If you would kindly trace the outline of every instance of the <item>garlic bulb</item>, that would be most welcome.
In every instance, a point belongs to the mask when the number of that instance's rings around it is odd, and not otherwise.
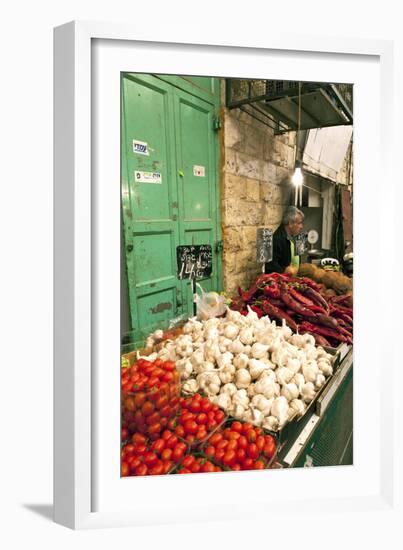
[[[228,351],[229,351],[234,354],[238,354],[242,353],[244,349],[244,345],[241,343],[239,339],[236,339],[235,341],[234,339],[228,347]]]
[[[263,394],[258,394],[253,397],[251,401],[251,405],[255,408],[259,409],[263,414],[265,416],[269,416],[270,414],[273,399],[266,399]]]
[[[227,412],[231,408],[232,404],[231,396],[227,393],[220,393],[219,395],[212,398],[212,402],[214,403],[223,409]]]
[[[271,410],[271,414],[277,418],[279,422],[280,427],[284,425],[288,419],[288,410],[289,408],[287,399],[283,396],[279,396],[273,400]]]
[[[291,380],[292,384],[293,382],[297,387],[300,394],[301,390],[302,387],[305,383],[305,379],[302,373],[296,373],[292,379]]]
[[[243,369],[247,366],[249,361],[249,358],[246,354],[242,353],[241,353],[233,359],[233,365],[238,369]]]
[[[302,373],[304,377],[307,382],[315,382],[316,378],[318,374],[318,368],[315,363],[314,365],[311,361],[302,366]]]
[[[324,384],[326,380],[325,376],[322,374],[318,374],[316,379],[315,382],[315,388],[320,389]]]
[[[225,383],[221,388],[220,393],[226,393],[230,395],[231,397],[237,392],[237,388],[234,383]]]
[[[287,362],[286,366],[293,374],[294,375],[299,371],[301,367],[301,363],[299,359],[290,357]]]
[[[235,374],[235,383],[238,388],[247,388],[251,382],[251,376],[249,372],[245,369],[241,368],[243,369],[238,369]]]
[[[221,355],[217,357],[216,361],[219,368],[225,368],[226,366],[231,365],[232,367],[233,354],[229,352],[226,352]]]
[[[224,336],[232,341],[236,338],[239,332],[239,327],[234,323],[229,322],[226,325],[223,332]]]
[[[245,389],[239,389],[232,397],[232,401],[233,405],[242,405],[245,409],[248,407],[249,403],[249,398]]]
[[[242,420],[244,416],[245,412],[245,407],[244,407],[240,404],[233,404],[232,407],[229,412],[236,418],[237,418]]]
[[[293,399],[290,403],[290,409],[295,410],[298,416],[302,416],[304,413],[306,409],[306,406],[302,400],[298,399]]]
[[[223,384],[231,383],[234,377],[234,375],[236,371],[235,367],[231,364],[227,364],[219,373],[219,375],[220,379]]]
[[[239,339],[242,343],[246,345],[251,344],[254,342],[253,332],[251,328],[242,328],[239,334]]]
[[[248,366],[249,370],[252,380],[256,380],[267,368],[265,364],[257,359],[250,359],[248,363]]]
[[[302,386],[301,391],[301,396],[304,402],[308,403],[314,399],[316,393],[314,385],[312,382],[307,382]]]
[[[281,395],[285,397],[288,401],[292,401],[293,399],[297,399],[299,395],[299,391],[297,386],[293,383],[289,383],[285,385],[284,385],[281,390]]]
[[[280,367],[275,371],[276,375],[277,382],[281,385],[285,385],[286,384],[290,381],[293,376],[294,373],[289,369],[285,367]]]
[[[192,394],[197,392],[199,390],[199,386],[197,381],[194,379],[188,379],[183,383],[182,388],[184,392]]]
[[[262,423],[262,427],[265,429],[276,432],[278,430],[279,426],[279,421],[276,417],[271,415],[271,416],[265,418],[263,422]]]
[[[267,399],[274,397],[275,393],[275,384],[271,377],[267,376],[267,377],[260,378],[255,384],[255,393],[259,394],[263,394]]]
[[[255,384],[251,383],[247,389],[247,393],[250,398],[252,398],[255,394]]]
[[[325,376],[329,376],[332,375],[333,371],[333,369],[331,365],[329,364],[323,364],[319,363],[318,365],[320,365],[320,369]]]
[[[267,357],[267,351],[269,347],[269,346],[257,342],[252,345],[251,351],[251,355],[256,359]]]

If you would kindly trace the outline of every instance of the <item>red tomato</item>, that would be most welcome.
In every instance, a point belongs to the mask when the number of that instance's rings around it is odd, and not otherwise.
[[[180,462],[182,460],[185,450],[180,447],[176,446],[173,450],[172,456],[172,460],[176,463]]]
[[[160,434],[162,427],[160,423],[156,423],[148,427],[148,432],[150,436],[157,436],[158,438],[158,434]]]
[[[173,453],[172,449],[166,448],[164,448],[161,453],[161,459],[165,461],[170,461],[172,457],[172,453]]]
[[[231,432],[230,428],[225,428],[222,433],[224,438],[228,440],[230,439],[230,434]]]
[[[242,463],[244,460],[246,456],[246,452],[245,449],[238,449],[237,452],[237,457],[238,461]]]
[[[214,456],[215,452],[215,447],[211,445],[207,446],[204,452],[206,456],[210,457],[210,458]]]
[[[275,443],[273,442],[267,442],[264,447],[263,451],[264,455],[270,458],[274,455],[276,450]]]
[[[256,434],[254,430],[252,429],[246,433],[246,436],[249,443],[255,443],[256,439]]]
[[[145,403],[146,399],[146,394],[143,392],[137,392],[135,396],[134,395],[135,404],[136,408],[141,408],[144,403]]]
[[[182,466],[186,468],[190,468],[191,466],[195,461],[195,457],[192,455],[187,455],[183,458],[182,462]]]
[[[174,465],[173,461],[169,460],[162,460],[163,466],[163,473],[166,474],[169,472]]]
[[[127,455],[134,454],[135,450],[135,446],[132,444],[128,444],[124,446],[124,449]]]
[[[222,472],[222,470],[219,466],[215,466],[214,469],[215,472]]]
[[[261,470],[265,469],[265,465],[263,461],[261,460],[257,460],[254,462],[253,469],[257,470]]]
[[[155,407],[154,406],[150,401],[147,401],[142,405],[141,410],[142,415],[146,417],[150,415],[154,412]]]
[[[215,453],[215,457],[214,457],[217,462],[221,462],[223,457],[225,453],[225,450],[223,449],[216,449]]]
[[[144,455],[144,460],[143,458],[144,464],[145,464],[150,467],[154,466],[157,462],[158,461],[158,457],[155,452],[146,452]]]
[[[254,428],[252,424],[247,422],[242,425],[242,433],[245,434],[250,430]]]
[[[166,417],[161,417],[160,420],[161,427],[164,428],[168,425],[168,418]]]
[[[147,475],[148,471],[148,469],[146,465],[144,464],[142,464],[136,468],[135,473],[138,476],[142,476]]]
[[[161,364],[163,365],[161,365],[164,370],[169,371],[171,372],[175,370],[175,363],[171,361],[166,361]]]
[[[234,471],[240,471],[242,469],[240,464],[238,463],[236,463],[230,468]]]
[[[133,459],[130,463],[130,470],[132,474],[135,474],[137,468],[143,463],[142,458],[138,457],[132,457]]]
[[[127,397],[124,402],[124,406],[126,410],[130,411],[134,411],[136,408],[134,399],[131,397]]]
[[[133,445],[145,445],[147,441],[147,440],[145,436],[139,433],[134,433],[131,438]]]
[[[209,443],[214,446],[220,441],[223,439],[223,435],[220,433],[214,433],[209,439]]]
[[[196,434],[196,440],[200,441],[205,439],[206,438],[208,434],[206,429],[204,426],[201,428],[199,428]]]
[[[192,473],[198,473],[200,471],[201,467],[200,463],[196,462],[191,466],[191,468],[190,469]]]
[[[150,415],[146,417],[146,423],[149,427],[150,426],[159,422],[160,418],[160,412],[156,411]]]
[[[186,420],[183,424],[185,432],[188,434],[193,434],[193,435],[197,432],[198,428],[198,427],[197,423],[193,420]]]
[[[176,418],[172,418],[168,420],[167,427],[171,430],[173,431],[175,428],[177,424],[177,422]]]
[[[215,412],[211,410],[207,413],[208,419],[208,421],[215,421],[213,422],[217,421],[215,419]]]
[[[184,454],[187,448],[187,445],[183,442],[178,442],[175,447],[176,448],[181,449]]]
[[[173,372],[168,372],[170,371],[166,372],[165,373],[162,377],[161,380],[166,382],[170,382],[170,381],[174,380],[174,376]]]
[[[165,395],[161,395],[163,396],[159,396],[155,403],[155,405],[157,409],[161,409],[167,405],[168,403],[168,397]]]
[[[159,384],[159,379],[158,377],[153,375],[153,376],[150,377],[147,384],[148,388],[153,388],[158,386]]]
[[[178,436],[183,438],[185,435],[185,431],[183,426],[181,425],[177,425],[175,429],[175,434]]]
[[[191,420],[195,420],[196,417],[194,413],[189,412],[188,413],[186,409],[183,410],[187,412],[183,412],[185,413],[181,414],[180,421],[183,425],[186,421]]]
[[[149,475],[162,475],[164,472],[164,466],[162,462],[163,461],[158,461],[151,469],[149,472]]]
[[[214,472],[214,466],[210,461],[206,461],[201,467],[201,472]]]
[[[172,409],[170,405],[165,405],[159,412],[159,414],[163,417],[168,417],[172,416]]]
[[[163,438],[158,438],[152,443],[151,448],[152,450],[158,454],[161,454],[165,447],[165,440],[161,439]]]
[[[232,450],[236,451],[238,447],[238,443],[237,440],[229,440],[226,449],[227,451]]]
[[[228,445],[228,440],[224,439],[223,439],[217,443],[215,447],[217,448],[215,449],[226,449]]]
[[[229,435],[229,439],[232,440],[236,440],[240,439],[241,436],[239,432],[233,431],[231,431]]]
[[[231,450],[230,451],[226,451],[225,455],[224,455],[222,460],[224,465],[231,467],[236,461],[236,455],[235,451]]]
[[[208,432],[212,432],[217,426],[217,422],[215,421],[209,421],[207,424],[207,428]]]
[[[129,476],[130,471],[129,464],[126,462],[122,462],[121,465],[121,476],[124,477]]]
[[[189,405],[189,410],[193,413],[199,413],[201,409],[201,405],[200,400],[194,399],[193,399]]]
[[[185,438],[186,440],[189,444],[193,444],[196,440],[196,436],[192,434],[187,434]]]
[[[200,425],[204,425],[207,424],[208,420],[207,414],[202,412],[203,413],[198,414],[196,418],[196,422]]]
[[[185,468],[181,468],[178,472],[180,474],[186,474],[191,473],[190,470],[189,470]]]
[[[127,428],[122,428],[121,431],[121,441],[126,441],[128,438],[129,437],[129,433]]]
[[[200,403],[201,411],[207,413],[210,411],[211,411],[212,405],[211,401],[207,398],[202,398],[200,401]]]
[[[215,419],[217,423],[219,423],[223,421],[225,417],[225,413],[221,410],[218,410],[215,414]]]
[[[170,430],[164,430],[161,435],[162,439],[166,440],[170,438],[173,434]]]
[[[256,438],[256,445],[259,451],[262,451],[264,447],[266,442],[264,436],[260,435]]]
[[[246,451],[247,452],[247,456],[253,459],[257,459],[259,455],[259,451],[255,443],[250,443]]]
[[[246,457],[242,463],[242,469],[247,470],[253,469],[253,466],[254,462],[252,458]]]
[[[167,438],[166,445],[166,447],[172,449],[175,447],[178,442],[178,439],[176,435],[172,435],[172,433],[168,440]]]

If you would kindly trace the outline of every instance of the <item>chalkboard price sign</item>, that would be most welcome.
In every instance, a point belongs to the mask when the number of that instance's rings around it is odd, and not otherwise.
[[[300,233],[300,234],[294,237],[295,249],[295,254],[299,256],[305,254],[308,250],[308,234],[306,233]]]
[[[177,246],[177,275],[179,280],[188,279],[200,279],[211,276],[212,270],[212,249],[211,245],[189,245],[185,246]]]
[[[256,241],[257,251],[257,262],[262,263],[271,262],[273,255],[273,231],[268,228],[257,228],[257,237]]]

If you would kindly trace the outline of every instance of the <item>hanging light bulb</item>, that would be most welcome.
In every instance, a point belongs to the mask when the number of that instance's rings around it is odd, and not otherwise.
[[[295,164],[295,169],[291,179],[292,183],[297,187],[298,187],[302,185],[304,180],[302,171],[299,163],[298,160]]]

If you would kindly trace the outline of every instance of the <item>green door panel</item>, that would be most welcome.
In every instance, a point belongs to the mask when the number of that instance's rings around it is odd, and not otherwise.
[[[130,75],[123,78],[122,83],[123,92],[122,103],[122,170],[123,216],[125,231],[125,246],[129,291],[131,321],[136,339],[149,330],[167,323],[172,318],[182,313],[182,302],[178,298],[182,291],[180,283],[176,279],[175,269],[176,259],[176,247],[179,243],[179,234],[177,220],[177,188],[175,178],[174,145],[174,137],[171,99],[168,85],[149,76]],[[158,173],[158,183],[139,181],[136,177],[136,172],[143,174]],[[133,140],[146,144],[148,154],[133,152]],[[169,301],[170,307],[165,306]]]
[[[214,258],[212,278],[200,281],[205,290],[221,290],[221,258],[215,253],[217,240],[220,240],[218,181],[218,139],[213,125],[218,112],[219,100],[217,96],[218,80],[205,77],[193,77],[189,80],[173,77],[131,74],[123,74],[122,79],[122,218],[124,229],[123,247],[126,264],[130,317],[134,340],[140,340],[143,335],[155,329],[167,326],[171,320],[183,314],[192,315],[192,293],[189,281],[179,281],[176,276],[176,247],[180,244],[211,244]]]

